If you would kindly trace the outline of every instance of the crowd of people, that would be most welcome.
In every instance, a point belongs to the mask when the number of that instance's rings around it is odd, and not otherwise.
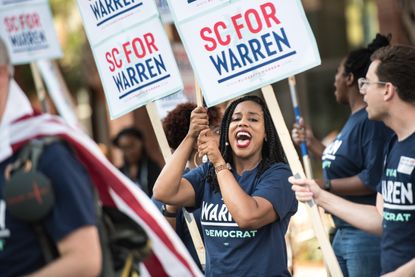
[[[149,196],[179,235],[196,262],[200,261],[185,221],[186,213],[193,213],[205,246],[206,265],[198,264],[206,276],[289,276],[285,236],[291,217],[296,213],[299,201],[306,202],[312,199],[334,217],[336,227],[333,248],[344,276],[415,276],[415,209],[413,185],[415,181],[415,48],[410,46],[389,46],[390,37],[378,35],[367,47],[352,51],[341,61],[334,79],[336,102],[350,106],[350,116],[333,142],[325,148],[314,136],[311,128],[302,122],[295,124],[292,133],[293,141],[298,144],[305,141],[316,158],[322,159],[323,180],[297,179],[293,178],[268,108],[261,97],[250,95],[231,100],[223,115],[219,109],[199,107],[191,103],[181,104],[168,114],[163,123],[173,153],[162,169],[146,152],[143,132],[135,128],[125,128],[113,139],[113,144],[123,152],[124,163],[119,169]],[[21,220],[6,206],[4,188],[8,185],[10,172],[24,170],[26,165],[19,163],[23,152],[3,147],[7,142],[1,142],[0,163],[0,276],[98,276],[102,269],[102,253],[91,177],[71,147],[62,140],[41,141],[43,152],[38,162],[34,160],[35,169],[51,181],[56,202],[41,224],[47,239],[55,246],[55,258],[49,262],[46,258],[45,249],[33,224]],[[0,39],[0,137],[8,130],[4,119],[13,71],[4,43]]]
[[[320,187],[355,203],[375,205],[376,199],[376,188],[381,176],[383,164],[383,148],[385,144],[391,137],[391,131],[381,122],[369,120],[363,96],[359,90],[358,80],[365,77],[368,68],[371,62],[370,57],[374,51],[389,44],[389,38],[378,34],[371,44],[366,48],[362,48],[352,51],[343,59],[338,67],[334,82],[336,102],[349,106],[351,114],[335,139],[326,147],[314,137],[313,132],[301,122],[294,125],[292,132],[293,141],[298,144],[305,140],[313,155],[322,160],[323,180],[319,181]],[[334,229],[333,248],[341,268],[345,276],[380,276],[380,238],[356,228],[334,215],[335,231]]]
[[[415,48],[410,46],[388,46],[378,49],[371,57],[371,63],[366,76],[358,79],[359,91],[363,96],[369,120],[381,121],[394,132],[392,138],[378,151],[382,151],[383,166],[380,179],[377,185],[376,204],[372,205],[363,203],[355,203],[337,196],[333,193],[321,188],[314,180],[299,179],[289,178],[298,200],[307,201],[314,199],[316,203],[334,215],[354,226],[368,233],[374,234],[380,237],[380,264],[382,276],[415,276],[415,213],[413,184],[414,180],[415,157],[413,148],[415,127],[415,122],[412,118],[415,114]]]

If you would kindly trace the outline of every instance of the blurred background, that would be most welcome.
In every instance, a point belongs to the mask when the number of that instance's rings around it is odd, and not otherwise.
[[[336,105],[334,95],[334,77],[338,64],[348,51],[366,44],[372,40],[377,32],[384,34],[392,33],[392,44],[415,44],[415,0],[302,0],[310,24],[316,38],[322,61],[322,65],[297,76],[297,88],[301,110],[307,124],[311,125],[316,137],[322,139],[332,137],[345,121],[348,115],[348,107]],[[111,147],[111,138],[122,128],[133,125],[144,131],[148,152],[154,160],[163,166],[163,159],[157,144],[145,107],[136,110],[116,120],[109,120],[104,93],[84,30],[76,1],[60,0],[50,0],[56,28],[64,54],[63,58],[56,61],[63,75],[76,107],[77,114],[84,128],[95,141],[100,144],[111,160],[118,166],[121,162],[121,154]],[[166,2],[158,0],[157,2],[179,66],[185,86],[183,94],[170,96],[168,101],[160,100],[158,105],[165,113],[175,101],[195,100],[193,73],[175,28],[170,19]],[[308,239],[313,236],[304,231],[297,239],[299,244],[293,246],[295,264],[300,264],[306,267],[299,266],[295,276],[324,276],[321,255],[316,241]],[[291,128],[294,120],[287,79],[273,85],[284,114],[287,126]],[[39,106],[29,65],[16,66],[16,80],[24,91],[28,93],[34,106]],[[316,161],[313,165],[315,178],[320,176],[320,163]]]

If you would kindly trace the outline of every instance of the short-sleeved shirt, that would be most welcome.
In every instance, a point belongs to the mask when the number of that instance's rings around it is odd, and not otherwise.
[[[40,157],[38,170],[49,178],[53,187],[55,198],[55,203],[52,211],[44,220],[42,224],[46,230],[47,235],[56,243],[78,228],[89,225],[95,225],[96,220],[94,200],[91,181],[84,168],[75,157],[63,143],[58,142],[47,146]],[[20,276],[28,274],[37,270],[46,265],[38,239],[30,225],[10,215],[3,199],[2,190],[5,183],[4,175],[5,167],[16,159],[15,155],[0,164],[0,276],[4,277],[9,276]]]
[[[286,232],[290,218],[297,211],[297,202],[287,178],[292,174],[287,164],[280,163],[274,164],[264,172],[256,179],[257,168],[245,172],[240,176],[233,172],[234,176],[241,187],[248,195],[264,198],[270,202],[280,218],[274,222],[255,230],[240,229],[225,205],[220,191],[213,191],[206,180],[209,165],[206,163],[184,175],[185,179],[191,183],[195,191],[196,201],[196,207],[201,207],[201,222],[204,236],[206,251],[206,276],[290,276],[287,267],[287,261],[286,248],[284,236]]]
[[[361,109],[351,115],[342,129],[335,139],[325,150],[322,157],[323,176],[325,180],[329,180],[357,176],[367,188],[371,189],[373,193],[369,195],[361,196],[344,196],[345,199],[357,203],[375,205],[376,201],[376,190],[382,173],[383,157],[383,153],[385,145],[392,135],[392,132],[381,122],[369,120],[365,109]],[[347,227],[352,228],[352,226],[336,217],[334,218],[337,227]]]
[[[415,169],[415,133],[404,140],[398,142],[395,136],[389,145],[384,167],[383,174],[378,190],[382,194],[384,203],[383,208],[383,234],[381,240],[381,259],[382,275],[395,270],[404,264],[415,258]]]

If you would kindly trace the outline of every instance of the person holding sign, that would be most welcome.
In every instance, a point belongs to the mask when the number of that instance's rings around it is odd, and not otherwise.
[[[206,276],[288,276],[286,247],[284,238],[290,218],[297,211],[297,203],[286,179],[291,173],[267,107],[258,96],[245,96],[234,101],[227,107],[222,121],[220,141],[219,145],[208,125],[208,118],[205,108],[199,107],[192,112],[192,122],[188,134],[163,169],[154,187],[154,198],[169,204],[202,209],[201,218],[206,249]],[[199,156],[207,155],[210,161],[181,176],[196,139],[198,143]]]
[[[163,126],[169,145],[174,152],[177,149],[186,136],[189,130],[191,119],[191,112],[197,107],[195,103],[187,102],[177,105],[174,109],[169,112],[163,120]],[[203,269],[198,257],[197,252],[188,227],[186,221],[183,211],[180,207],[165,205],[155,200],[156,205],[160,208],[162,213],[176,231],[196,263],[202,271]],[[216,135],[219,142],[220,123],[223,115],[215,105],[207,110],[210,128]],[[197,151],[197,143],[195,142],[194,148],[188,159],[184,172],[187,172],[192,169],[197,167],[202,161],[201,161]],[[197,209],[192,211],[195,220],[200,233],[200,237],[203,238],[202,227],[201,229],[200,221],[201,209]]]
[[[400,276],[415,276],[415,207],[414,202],[415,196],[413,186],[415,182],[415,123],[413,119],[415,115],[415,48],[411,46],[388,46],[377,51],[371,56],[372,62],[365,78],[359,78],[359,85],[360,91],[364,96],[364,100],[367,104],[367,111],[369,119],[382,121],[396,133],[385,149],[385,156],[381,179],[377,188],[376,206],[353,203],[321,189],[315,181],[311,180],[289,178],[298,200],[303,201],[308,201],[312,199],[320,206],[358,228],[377,235],[381,235],[381,275],[387,277]]]
[[[363,96],[359,92],[358,79],[365,76],[370,63],[370,55],[377,49],[389,44],[389,38],[378,34],[371,44],[366,48],[357,49],[349,53],[339,66],[335,78],[335,94],[337,102],[350,106],[351,115],[341,131],[333,142],[325,148],[313,135],[311,131],[302,124],[295,124],[292,133],[293,141],[298,144],[305,139],[315,155],[322,158],[323,180],[319,185],[323,188],[356,203],[376,205],[376,187],[380,179],[383,159],[382,152],[385,144],[392,134],[382,123],[369,120]],[[380,245],[379,238],[355,228],[341,219],[334,217],[336,228],[333,243],[333,248],[344,276],[379,276],[380,268]]]

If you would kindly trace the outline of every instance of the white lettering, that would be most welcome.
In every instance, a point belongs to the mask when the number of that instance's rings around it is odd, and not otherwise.
[[[412,183],[408,183],[407,185],[407,189],[404,185],[402,187],[401,196],[403,200],[403,203],[405,203],[407,199],[408,203],[414,204],[413,197]]]
[[[210,210],[213,206],[213,203],[210,203],[209,205],[205,202],[203,202],[202,205],[202,212],[201,219],[203,219],[207,220],[209,216],[208,215]]]
[[[6,228],[5,223],[6,204],[4,200],[0,200],[0,229],[2,230]]]
[[[393,203],[400,204],[402,199],[398,198],[400,194],[401,183],[399,182],[394,182],[393,197]]]
[[[385,203],[394,204],[402,204],[406,205],[410,204],[414,204],[414,196],[412,183],[407,183],[405,186],[405,183],[401,182],[388,180],[387,182],[383,181],[382,182],[382,193]]]
[[[228,214],[228,210],[226,206],[227,205],[222,205],[222,206],[219,213],[218,218],[219,221],[223,221],[224,222],[228,221],[226,217],[227,212]]]
[[[218,205],[215,205],[213,209],[210,211],[209,216],[209,221],[216,221],[218,220],[217,216],[218,212]]]

